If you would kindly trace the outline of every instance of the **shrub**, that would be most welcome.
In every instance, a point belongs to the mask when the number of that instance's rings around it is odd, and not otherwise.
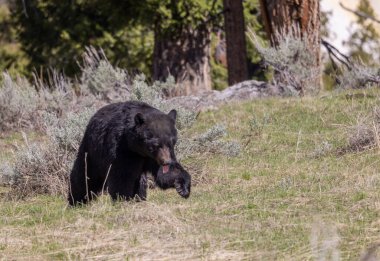
[[[40,129],[43,119],[41,118],[45,112],[50,112],[55,113],[60,117],[71,111],[77,111],[87,107],[98,107],[107,103],[122,101],[129,99],[130,93],[130,81],[126,71],[111,65],[106,58],[102,50],[97,51],[93,48],[88,48],[83,57],[83,61],[81,67],[82,71],[82,75],[79,80],[73,81],[56,71],[50,71],[48,79],[44,81],[36,76],[34,76],[34,85],[24,78],[20,77],[12,79],[8,73],[3,73],[2,82],[0,86],[0,130],[5,130],[18,129],[26,127],[31,128]]]
[[[80,88],[82,94],[86,94],[90,93],[105,101],[110,102],[123,101],[129,98],[130,90],[130,79],[127,71],[111,65],[104,53],[103,50],[98,50],[89,46],[83,56],[83,63],[81,67]]]
[[[226,128],[222,125],[215,125],[205,132],[195,137],[187,138],[181,138],[178,143],[176,147],[176,151],[178,159],[182,159],[199,154],[221,154],[225,155],[229,157],[233,157],[237,156],[240,152],[240,144],[234,141],[224,141],[223,138],[227,136]]]
[[[25,144],[17,150],[14,163],[12,168],[3,167],[5,179],[11,186],[12,190],[10,195],[14,197],[24,197],[29,195],[45,193],[56,195],[66,195],[68,188],[68,174],[70,171],[86,125],[94,110],[90,109],[86,109],[79,113],[70,113],[64,118],[60,119],[53,113],[46,113],[44,116],[44,123],[46,134],[48,139],[44,144],[39,143],[29,144],[25,136]]]
[[[102,53],[89,49],[84,58],[83,73],[80,83],[80,89],[81,95],[77,97],[73,91],[73,84],[62,75],[55,74],[51,83],[55,86],[51,92],[40,82],[40,92],[35,92],[33,88],[28,88],[24,102],[30,104],[28,91],[32,93],[31,99],[36,99],[40,105],[39,114],[40,129],[47,139],[44,143],[30,144],[25,136],[25,144],[17,149],[13,166],[7,165],[1,166],[4,181],[11,185],[11,195],[21,197],[40,193],[57,194],[66,196],[68,189],[67,180],[87,123],[98,107],[111,101],[128,100],[137,100],[146,102],[163,111],[168,113],[173,107],[165,98],[163,90],[173,87],[175,82],[171,79],[164,83],[155,82],[151,85],[147,84],[144,75],[137,76],[129,86],[126,71],[112,67]],[[226,129],[220,125],[215,126],[206,132],[198,136],[188,138],[185,131],[195,122],[196,116],[195,112],[180,108],[175,108],[178,112],[177,126],[179,130],[180,140],[176,148],[178,159],[184,159],[190,156],[206,153],[220,153],[230,156],[236,156],[239,152],[240,146],[235,142],[222,141],[226,134]],[[33,116],[33,110],[27,109],[28,113]],[[109,90],[103,86],[111,86]],[[23,109],[18,113],[24,113]]]
[[[3,73],[2,83],[0,87],[0,130],[8,130],[14,128],[30,127],[37,114],[39,107],[40,102],[40,98],[38,94],[30,85],[24,78],[17,78],[16,80],[12,80],[12,79],[8,73]]]
[[[26,196],[44,193],[58,195],[67,192],[67,168],[65,168],[67,162],[71,160],[67,153],[64,153],[52,144],[45,145],[39,144],[33,144],[29,146],[25,145],[17,152],[12,174],[13,174],[11,186],[12,189],[10,193],[11,197],[22,198]]]
[[[369,87],[376,83],[380,85],[380,68],[371,67],[367,65],[365,65],[361,62],[352,62],[350,69],[343,67],[342,74],[338,76],[339,84],[340,87],[345,89],[350,88],[356,89]]]
[[[163,91],[170,89],[175,88],[175,83],[173,77],[169,77],[166,82],[155,82],[151,85],[148,85],[144,75],[139,75],[134,79],[133,84],[131,90],[131,94],[130,99],[145,102],[155,107],[164,112],[168,113],[173,108],[170,101],[166,100]],[[196,117],[195,111],[191,111],[185,108],[181,107],[177,107],[178,116],[176,125],[179,130],[191,127],[195,121]]]
[[[84,108],[81,113],[71,112],[64,118],[60,120],[55,115],[51,113],[47,113],[44,118],[45,128],[46,133],[50,141],[55,144],[59,149],[71,152],[76,152],[78,149],[86,126],[88,122],[91,117],[95,112],[95,108]]]
[[[293,26],[293,27],[289,29],[290,34],[284,31],[277,31],[274,38],[278,40],[278,45],[274,47],[267,47],[260,42],[253,31],[251,29],[248,35],[267,65],[273,68],[277,75],[275,80],[285,84],[287,93],[291,95],[298,95],[308,93],[316,93],[319,89],[320,68],[316,66],[317,62],[314,48],[320,48],[316,46],[311,49],[308,43],[312,42],[310,36],[305,32],[301,34],[300,30],[297,26]]]
[[[361,151],[372,148],[376,146],[380,147],[380,107],[375,107],[372,113],[369,117],[363,118],[356,126],[352,126],[349,131],[348,137],[347,146],[339,150],[341,154],[342,153],[353,151]]]

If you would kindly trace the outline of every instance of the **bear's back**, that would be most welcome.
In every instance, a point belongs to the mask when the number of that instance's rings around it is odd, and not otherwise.
[[[83,139],[83,141],[86,151],[91,151],[99,155],[105,155],[109,156],[111,151],[111,156],[115,158],[117,148],[124,134],[129,133],[128,137],[132,137],[131,133],[135,125],[134,116],[139,113],[144,115],[152,128],[159,132],[169,131],[167,129],[174,129],[174,122],[168,115],[149,105],[143,102],[135,101],[128,101],[126,102],[122,102],[110,104],[105,106],[100,109],[93,115],[88,124]]]

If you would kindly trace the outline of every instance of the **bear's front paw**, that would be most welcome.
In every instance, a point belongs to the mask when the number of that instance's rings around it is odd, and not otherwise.
[[[175,188],[178,194],[184,198],[188,198],[190,194],[191,186],[190,182],[190,178],[187,179],[179,178],[175,180]]]
[[[156,183],[160,188],[164,189],[171,188],[175,188],[179,195],[185,198],[188,198],[190,194],[191,188],[191,177],[189,173],[178,163],[174,163],[176,164],[171,165],[168,171],[166,172],[163,171],[163,167],[161,166],[158,171],[156,179]]]

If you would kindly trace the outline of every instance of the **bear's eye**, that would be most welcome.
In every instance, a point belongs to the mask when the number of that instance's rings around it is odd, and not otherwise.
[[[153,138],[153,134],[150,132],[148,131],[144,133],[144,139],[148,140],[152,140]]]
[[[160,146],[159,141],[157,138],[152,138],[154,139],[150,139],[148,143],[149,145],[150,150],[154,150],[158,148]]]

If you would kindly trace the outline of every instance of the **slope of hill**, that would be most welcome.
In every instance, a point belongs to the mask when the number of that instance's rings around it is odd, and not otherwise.
[[[339,153],[341,147],[346,146],[351,127],[367,116],[378,103],[378,91],[368,91],[362,95],[349,95],[345,93],[330,94],[313,98],[268,98],[251,102],[226,105],[217,110],[201,113],[197,122],[191,131],[198,132],[220,122],[226,125],[232,138],[238,139],[242,146],[241,156],[234,158],[210,155],[194,158],[185,162],[186,166],[201,165],[201,170],[192,176],[198,181],[188,201],[181,198],[173,191],[149,190],[148,202],[111,203],[108,197],[102,196],[91,205],[73,209],[67,208],[65,198],[49,196],[40,196],[17,201],[10,201],[5,198],[7,189],[3,188],[2,199],[0,205],[0,259],[57,260],[236,260],[336,260],[357,260],[372,244],[379,242],[380,212],[380,146],[360,152]],[[18,137],[13,135],[1,138],[2,148],[10,150],[9,144]],[[1,155],[9,157],[4,151]]]

